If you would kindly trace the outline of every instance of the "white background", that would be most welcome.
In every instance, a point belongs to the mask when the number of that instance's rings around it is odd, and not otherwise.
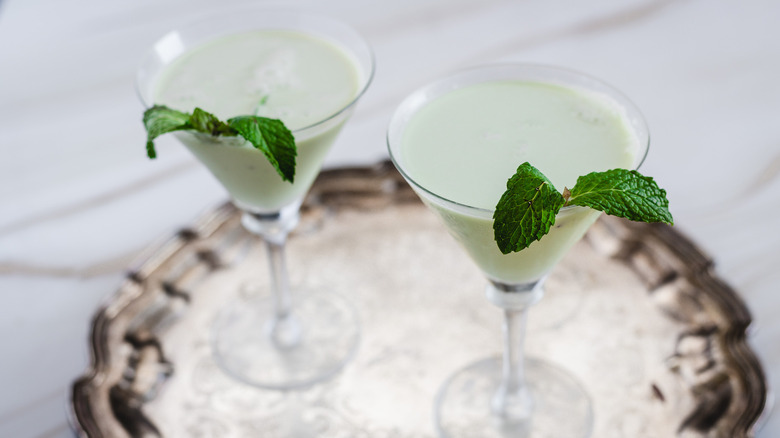
[[[375,49],[378,67],[376,79],[330,155],[326,166],[373,163],[386,157],[384,134],[391,113],[403,97],[421,85],[459,68],[497,61],[523,61],[567,66],[600,77],[625,92],[643,111],[651,128],[652,144],[643,170],[668,190],[677,227],[715,258],[719,275],[743,295],[756,319],[751,342],[762,358],[772,384],[780,378],[780,238],[777,230],[780,220],[780,2],[773,0],[590,0],[490,0],[323,0],[303,2],[253,2],[257,4],[294,5],[344,20],[363,33]],[[159,158],[152,163],[145,157],[141,107],[133,89],[134,72],[143,54],[158,37],[195,14],[237,2],[194,0],[68,0],[0,0],[0,298],[0,437],[69,437],[66,419],[68,386],[86,367],[89,318],[118,285],[131,261],[145,248],[227,198],[220,186],[171,138],[158,141]],[[757,436],[764,438],[780,436],[780,419],[776,414]]]

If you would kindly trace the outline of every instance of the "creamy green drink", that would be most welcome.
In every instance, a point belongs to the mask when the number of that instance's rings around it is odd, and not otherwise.
[[[339,132],[345,118],[329,119],[350,105],[356,98],[365,79],[353,57],[335,43],[306,33],[289,30],[259,30],[222,37],[188,51],[173,61],[160,75],[154,90],[154,103],[188,112],[197,107],[204,108],[222,120],[245,114],[279,119],[294,133],[297,150],[297,162],[294,183],[284,182],[265,156],[241,137],[218,137],[192,132],[178,132],[177,136],[226,188],[239,208],[255,212],[275,212],[301,199],[315,178],[326,154]]]
[[[437,393],[434,409],[435,426],[440,437],[455,438],[560,437],[589,438],[594,422],[589,394],[573,375],[542,359],[524,358],[523,349],[527,310],[545,296],[545,277],[602,213],[635,221],[674,224],[665,191],[650,177],[637,172],[650,146],[648,130],[639,110],[621,93],[597,79],[560,67],[526,64],[494,64],[460,71],[424,86],[403,100],[391,119],[387,134],[388,151],[395,167],[423,201],[439,216],[489,281],[485,290],[486,300],[502,311],[503,355],[484,358],[462,368],[449,377]]]
[[[522,162],[529,162],[546,175],[558,190],[573,187],[579,175],[616,168],[632,168],[641,145],[624,109],[607,95],[569,86],[533,81],[497,80],[462,87],[439,96],[414,112],[403,131],[398,159],[423,200],[441,216],[449,230],[488,277],[496,281],[511,284],[532,282],[544,276],[599,216],[600,212],[583,207],[567,207],[561,210],[549,234],[522,251],[504,255],[498,248],[494,239],[492,212],[506,188],[507,180]]]
[[[355,354],[360,338],[358,316],[350,301],[336,293],[339,285],[320,283],[323,278],[302,276],[292,282],[287,272],[286,241],[298,223],[304,196],[316,177],[325,156],[373,78],[374,58],[371,48],[358,32],[341,21],[297,11],[242,5],[226,6],[179,26],[164,35],[154,44],[138,70],[136,86],[146,108],[141,119],[147,132],[146,155],[151,159],[157,158],[156,138],[173,133],[209,170],[227,190],[239,211],[241,224],[252,237],[260,238],[266,252],[267,271],[260,269],[245,281],[256,293],[215,289],[226,300],[212,322],[211,346],[216,366],[241,383],[272,391],[303,388],[335,376]]]

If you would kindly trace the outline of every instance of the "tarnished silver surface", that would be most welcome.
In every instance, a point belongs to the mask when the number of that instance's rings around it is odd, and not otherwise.
[[[219,372],[210,353],[209,328],[219,308],[235,294],[257,294],[268,280],[263,250],[240,226],[238,211],[226,204],[152,251],[130,275],[111,301],[94,318],[91,342],[93,365],[73,386],[72,401],[75,425],[85,437],[331,437],[412,438],[433,436],[432,406],[437,389],[454,371],[478,359],[500,353],[500,312],[484,300],[484,278],[387,163],[372,169],[343,169],[324,172],[307,198],[301,223],[288,244],[289,267],[293,283],[332,290],[349,298],[359,311],[362,327],[361,345],[353,361],[334,379],[301,391],[277,392],[243,386]],[[735,292],[711,273],[711,261],[679,233],[669,227],[632,223],[603,216],[549,277],[546,297],[530,311],[527,354],[550,360],[579,378],[593,398],[595,418],[594,438],[750,437],[765,406],[767,390],[761,367],[744,339],[751,317]]]

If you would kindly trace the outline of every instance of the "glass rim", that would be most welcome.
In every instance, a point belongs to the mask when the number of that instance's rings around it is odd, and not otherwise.
[[[338,117],[355,105],[367,91],[375,76],[376,66],[375,54],[367,40],[352,26],[340,20],[324,15],[306,13],[294,9],[259,6],[237,6],[228,10],[220,9],[213,13],[203,13],[193,16],[171,29],[155,40],[145,52],[136,70],[134,86],[137,97],[147,110],[156,104],[147,100],[142,91],[142,86],[144,66],[149,60],[155,58],[155,48],[160,42],[184,29],[192,28],[209,20],[213,20],[214,14],[219,14],[223,18],[234,17],[237,12],[256,13],[263,13],[265,17],[271,14],[292,18],[303,18],[317,21],[342,28],[348,32],[360,42],[367,54],[368,68],[362,78],[359,89],[353,98],[334,112],[323,118],[310,124],[291,130],[295,134],[316,128]],[[239,28],[209,37],[179,54],[166,64],[172,62],[190,49],[211,39],[264,29],[262,26],[254,28]],[[265,27],[265,29],[275,29],[295,31],[314,36],[320,35],[328,37],[325,33],[320,34],[311,31],[298,29],[286,24]],[[359,71],[364,73],[358,54],[353,50],[338,41],[333,41],[353,58]]]
[[[645,118],[636,105],[622,92],[599,78],[573,69],[554,65],[531,63],[492,63],[460,69],[425,85],[417,89],[407,96],[396,109],[391,118],[386,135],[387,148],[391,160],[396,168],[406,181],[435,199],[479,214],[492,217],[495,209],[489,209],[473,206],[459,202],[438,194],[420,184],[406,172],[398,157],[394,154],[391,137],[392,127],[399,123],[405,124],[398,120],[405,107],[413,106],[422,98],[425,102],[417,106],[417,110],[427,104],[447,93],[442,93],[430,98],[425,98],[427,92],[459,78],[465,78],[476,73],[493,70],[498,71],[502,69],[523,69],[543,71],[553,71],[580,77],[600,86],[621,99],[618,103],[632,110],[647,133],[645,142],[638,138],[639,149],[634,165],[630,170],[638,170],[644,162],[649,151],[650,137],[649,129]],[[561,208],[556,216],[580,207],[575,205],[569,205]],[[471,85],[493,81],[498,79],[487,79],[467,84]],[[457,87],[450,90],[451,91],[464,87]]]

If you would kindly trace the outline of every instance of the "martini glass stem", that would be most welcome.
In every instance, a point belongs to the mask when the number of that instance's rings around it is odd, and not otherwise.
[[[280,242],[268,240],[265,241],[271,275],[271,281],[273,293],[274,311],[275,318],[279,319],[283,319],[290,315],[292,310],[292,299],[290,291],[288,274],[287,270],[285,249],[286,243],[285,241]]]
[[[529,421],[533,407],[533,401],[528,390],[525,380],[524,363],[524,354],[523,350],[527,315],[527,309],[504,309],[503,334],[504,340],[503,363],[503,375],[501,384],[494,397],[492,403],[493,412],[502,419],[513,423]]]
[[[542,280],[532,283],[516,285],[508,285],[495,282],[490,282],[487,289],[488,300],[503,310],[503,348],[502,381],[491,401],[491,410],[506,426],[510,426],[515,430],[527,429],[530,425],[534,404],[532,396],[525,379],[524,348],[524,343],[527,315],[529,307],[537,302],[543,295]]]
[[[265,329],[274,344],[281,349],[287,349],[295,347],[300,344],[302,337],[301,323],[296,317],[293,311],[293,303],[286,263],[285,249],[288,234],[296,225],[299,218],[296,205],[295,212],[284,212],[264,215],[245,212],[242,218],[242,223],[251,232],[262,237],[266,248],[270,272],[273,313]]]

